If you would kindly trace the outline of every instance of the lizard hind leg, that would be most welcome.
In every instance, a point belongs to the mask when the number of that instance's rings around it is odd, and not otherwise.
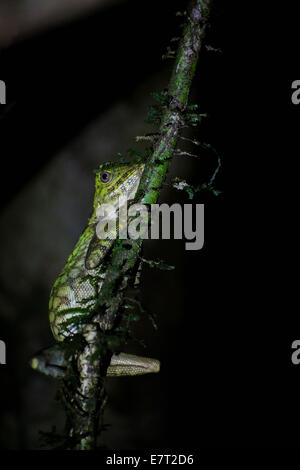
[[[116,377],[121,376],[132,376],[159,372],[160,368],[160,362],[155,359],[137,356],[129,354],[121,353],[112,355],[110,364],[107,370],[107,376],[112,376]],[[43,350],[33,356],[30,361],[30,366],[36,370],[54,378],[60,379],[64,378],[66,369],[68,364],[64,349],[60,344],[56,344]]]
[[[129,376],[140,375],[150,373],[155,373],[159,372],[160,368],[160,362],[155,359],[142,357],[123,353],[115,354],[112,356],[110,364],[107,370],[107,376]]]
[[[64,349],[62,348],[60,344],[56,344],[52,346],[42,350],[37,353],[31,358],[29,363],[32,368],[49,376],[60,379],[64,377],[67,365],[67,361]]]

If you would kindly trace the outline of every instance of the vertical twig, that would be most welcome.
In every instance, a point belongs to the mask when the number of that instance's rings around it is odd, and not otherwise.
[[[212,0],[192,0],[187,13],[187,21],[174,65],[168,89],[168,103],[162,115],[159,136],[154,146],[153,153],[146,162],[144,173],[135,200],[141,200],[146,204],[152,204],[157,201],[161,187],[165,179],[170,160],[177,143],[180,130],[184,122],[184,114],[187,107],[189,94],[197,63],[199,53],[207,25]],[[74,414],[70,428],[70,436],[76,444],[76,449],[95,449],[99,419],[104,404],[104,392],[103,381],[112,353],[105,349],[102,354],[98,354],[101,341],[101,335],[105,335],[105,331],[101,331],[96,321],[92,325],[88,325],[84,333],[87,345],[79,357],[78,362],[80,377],[80,386],[78,392],[80,412]],[[107,269],[97,308],[97,316],[102,311],[101,323],[105,317],[106,330],[113,329],[121,307],[130,274],[138,259],[142,243],[142,239],[134,240],[116,240],[112,253],[110,264]]]

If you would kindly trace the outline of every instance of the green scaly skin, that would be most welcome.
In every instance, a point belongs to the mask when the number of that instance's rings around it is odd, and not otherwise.
[[[37,353],[30,361],[31,367],[55,378],[63,378],[69,360],[65,354],[65,349],[59,345],[67,338],[77,333],[83,333],[82,321],[87,320],[95,304],[96,300],[101,294],[101,288],[106,272],[98,273],[105,256],[113,244],[114,239],[98,239],[96,229],[99,219],[97,211],[102,204],[109,204],[117,208],[120,196],[129,200],[134,198],[144,169],[144,164],[112,164],[108,163],[100,166],[96,173],[94,202],[93,207],[93,212],[85,229],[79,239],[65,266],[52,287],[49,304],[49,315],[51,329],[57,344]],[[160,364],[158,360],[121,353],[117,355],[113,355],[106,375],[117,376],[136,375],[154,372],[159,372]],[[103,173],[110,174],[108,182],[103,182]],[[102,321],[100,328],[104,331],[108,326]],[[80,355],[78,361],[82,360],[85,355]]]
[[[96,234],[96,228],[98,221],[96,212],[101,204],[110,204],[116,207],[120,196],[126,196],[128,200],[134,198],[144,167],[143,163],[131,165],[125,164],[106,164],[100,166],[96,173],[94,203],[92,216],[69,257],[65,266],[55,282],[51,291],[49,305],[49,315],[51,328],[55,339],[61,341],[78,331],[80,323],[79,318],[84,319],[90,312],[95,303],[95,298],[100,290],[105,274],[99,279],[97,272],[101,262],[113,243],[113,240],[100,240]],[[102,172],[110,173],[110,179],[107,183],[101,181]]]

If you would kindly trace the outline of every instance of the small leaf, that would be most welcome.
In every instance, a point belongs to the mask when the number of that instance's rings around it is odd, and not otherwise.
[[[175,269],[175,266],[170,265],[166,264],[163,260],[148,260],[144,258],[142,258],[143,262],[144,262],[149,265],[149,267],[153,268],[157,268],[163,270],[171,270]]]

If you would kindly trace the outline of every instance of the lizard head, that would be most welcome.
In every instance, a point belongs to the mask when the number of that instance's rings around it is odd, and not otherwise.
[[[133,199],[137,190],[145,165],[142,163],[105,163],[96,170],[94,209],[95,209],[101,204],[110,204],[114,205],[118,203],[119,196],[125,196],[128,200]]]

